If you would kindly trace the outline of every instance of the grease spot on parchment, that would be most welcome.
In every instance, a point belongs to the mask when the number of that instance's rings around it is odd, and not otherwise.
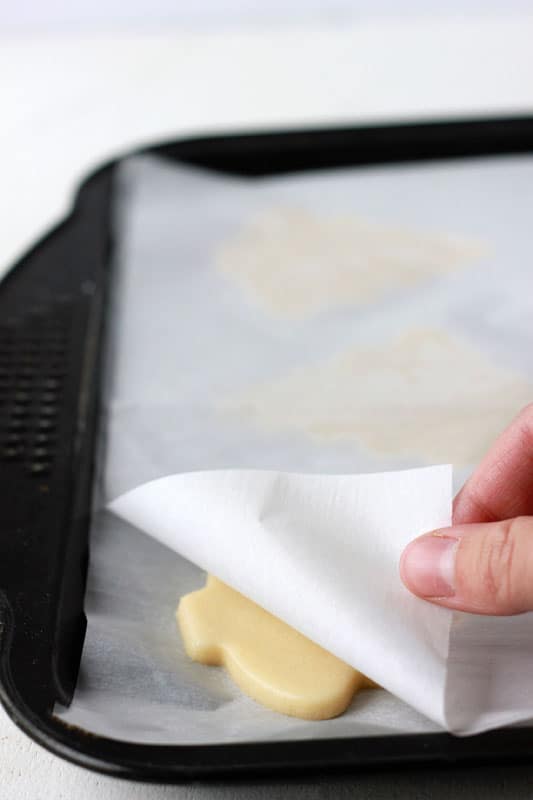
[[[519,373],[495,363],[468,342],[441,330],[412,329],[387,344],[370,348],[352,347],[315,366],[297,369],[279,379],[259,385],[226,402],[223,407],[226,412],[236,414],[266,432],[296,432],[320,441],[353,441],[376,453],[405,457],[417,457],[430,462],[453,462],[457,464],[471,464],[477,461],[518,410],[533,398],[533,386]]]
[[[485,246],[481,243],[449,235],[418,231],[376,223],[354,215],[320,215],[298,208],[274,208],[254,217],[233,237],[222,244],[215,255],[215,264],[221,273],[237,285],[248,300],[257,304],[272,315],[297,319],[305,318],[332,308],[362,305],[396,289],[409,286],[473,263],[485,254]]]

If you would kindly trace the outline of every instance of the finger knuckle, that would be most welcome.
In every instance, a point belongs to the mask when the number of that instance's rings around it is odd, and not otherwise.
[[[516,559],[518,547],[518,541],[523,522],[521,517],[501,523],[489,536],[484,538],[480,552],[479,571],[484,595],[490,605],[496,608],[511,608],[514,604],[514,597],[516,593],[515,579],[516,569]]]

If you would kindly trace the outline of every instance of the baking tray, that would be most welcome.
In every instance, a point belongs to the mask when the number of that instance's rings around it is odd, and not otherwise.
[[[106,165],[82,184],[69,217],[21,259],[0,286],[0,699],[13,720],[36,741],[53,752],[80,765],[123,777],[164,782],[257,775],[280,776],[292,773],[406,766],[529,762],[533,756],[533,728],[504,729],[465,739],[443,733],[242,744],[175,746],[142,745],[102,737],[64,723],[51,714],[56,702],[68,706],[75,688],[86,625],[83,606],[88,560],[88,538],[98,420],[100,378],[106,343],[106,315],[112,285],[113,243],[110,219],[115,173],[119,160]],[[239,135],[192,139],[163,144],[143,151],[220,172],[249,177],[323,168],[532,152],[533,148],[533,117]]]

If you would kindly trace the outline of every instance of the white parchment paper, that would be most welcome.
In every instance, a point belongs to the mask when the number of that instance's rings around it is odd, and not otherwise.
[[[470,471],[482,445],[489,444],[498,420],[513,416],[530,391],[532,342],[528,222],[532,211],[533,159],[519,157],[380,169],[347,170],[246,182],[143,158],[124,164],[117,210],[118,264],[97,507],[112,506],[94,517],[86,608],[89,622],[78,690],[63,718],[97,732],[137,741],[177,743],[423,731],[444,726],[464,734],[530,717],[532,686],[526,669],[532,615],[505,621],[475,619],[434,608],[411,597],[398,582],[397,561],[403,545],[420,532],[449,522],[452,480],[446,467],[424,468],[443,444],[432,429],[444,428],[451,452],[461,438],[461,462],[455,472],[456,488]],[[273,211],[276,222],[295,210],[314,219],[368,219],[388,236],[391,227],[480,244],[481,255],[456,268],[393,283],[390,289],[362,302],[335,303],[308,314],[277,314],[219,267],[221,250],[246,238]],[[326,723],[301,722],[270,713],[240,695],[219,670],[189,663],[183,653],[172,615],[180,595],[202,584],[202,574],[181,555],[221,576],[391,690],[361,693],[346,716]],[[347,396],[348,411],[337,408],[333,422],[344,419],[345,428],[331,436],[317,435],[310,425],[322,424],[332,380],[336,395]],[[306,387],[307,402],[281,416],[279,397],[303,401],[293,385]],[[338,366],[355,364],[360,392]],[[411,240],[403,259],[421,259]],[[501,677],[512,670],[516,691]],[[296,255],[288,248],[286,270]]]

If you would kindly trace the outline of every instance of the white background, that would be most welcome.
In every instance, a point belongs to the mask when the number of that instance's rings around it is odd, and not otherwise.
[[[247,26],[261,27],[268,23],[301,25],[314,23],[336,25],[367,20],[404,19],[424,16],[428,19],[444,18],[452,15],[475,18],[490,13],[504,12],[506,16],[518,16],[532,9],[531,2],[524,0],[450,0],[445,3],[434,0],[351,0],[271,0],[267,3],[256,0],[130,0],[126,3],[122,0],[94,0],[89,3],[74,3],[70,0],[20,0],[3,6],[0,27],[8,31],[86,31],[90,29],[164,29],[168,24],[218,30],[223,27],[240,28]]]
[[[198,132],[395,119],[533,112],[533,3],[451,2],[438,6],[413,0],[402,6],[401,18],[394,2],[281,3],[221,2],[172,3],[168,0],[74,4],[61,0],[0,2],[0,273],[52,223],[64,214],[77,181],[103,159],[141,143]],[[522,768],[467,772],[365,775],[359,778],[298,782],[288,786],[273,784],[209,787],[164,787],[136,785],[86,772],[46,753],[19,732],[0,710],[0,796],[6,800],[77,798],[270,798],[487,797],[489,785],[498,798],[533,797],[533,771]]]

